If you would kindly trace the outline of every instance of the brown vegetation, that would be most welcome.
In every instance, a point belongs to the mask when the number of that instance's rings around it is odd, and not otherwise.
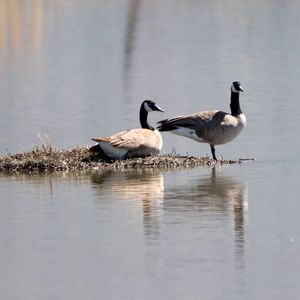
[[[104,160],[94,154],[89,152],[88,148],[77,148],[69,150],[59,150],[51,146],[43,147],[20,153],[14,154],[8,154],[4,156],[0,156],[0,172],[29,172],[52,171],[70,171],[100,169],[128,169],[133,168],[137,169],[146,168],[190,168],[200,166],[209,166],[217,163],[208,157],[180,156],[171,154],[153,157],[129,159],[124,160],[112,161]],[[231,164],[241,162],[241,160],[220,160],[218,164]]]

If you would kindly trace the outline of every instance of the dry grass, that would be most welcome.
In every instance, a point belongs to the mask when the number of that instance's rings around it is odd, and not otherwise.
[[[125,169],[158,168],[162,169],[171,168],[191,168],[199,166],[210,166],[217,163],[208,157],[180,156],[171,154],[154,157],[141,158],[112,161],[106,161],[89,152],[87,148],[77,148],[69,150],[60,150],[55,148],[50,145],[39,147],[38,147],[30,151],[14,154],[8,154],[4,156],[0,156],[0,172],[36,172],[47,171],[51,172],[56,171],[73,171],[97,169]],[[242,162],[239,160],[220,160],[218,164],[232,164]]]

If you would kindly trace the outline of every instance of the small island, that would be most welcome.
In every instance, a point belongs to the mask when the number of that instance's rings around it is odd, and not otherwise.
[[[154,168],[161,169],[188,168],[192,168],[200,166],[212,166],[218,164],[222,165],[229,164],[235,164],[255,159],[222,160],[215,161],[209,157],[184,156],[173,154],[167,154],[159,156],[153,156],[142,158],[137,158],[113,161],[103,160],[98,156],[89,152],[89,147],[79,147],[72,149],[66,149],[62,150],[49,145],[47,146],[37,147],[31,150],[13,154],[7,154],[0,157],[0,172],[25,172],[29,173],[42,172],[75,171],[102,170],[113,169],[131,169]]]

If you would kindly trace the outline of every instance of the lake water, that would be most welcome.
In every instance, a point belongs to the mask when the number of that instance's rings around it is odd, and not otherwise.
[[[99,172],[28,175],[24,174],[0,175],[0,299],[250,299],[297,299],[300,294],[300,217],[299,185],[300,69],[300,2],[295,0],[285,1],[262,0],[246,1],[231,0],[189,1],[120,1],[31,1],[3,0],[0,4],[0,153],[23,151],[41,144],[38,135],[60,148],[92,145],[90,138],[96,136],[108,136],[124,129],[139,127],[138,113],[141,100],[154,99],[166,112],[150,114],[151,125],[164,118],[210,109],[229,110],[230,85],[233,80],[240,80],[245,91],[241,96],[241,106],[247,117],[247,127],[234,142],[216,148],[216,154],[227,159],[256,158],[255,162],[233,165],[177,170],[134,170],[123,172]],[[209,146],[166,133],[162,152],[198,155],[210,154]]]

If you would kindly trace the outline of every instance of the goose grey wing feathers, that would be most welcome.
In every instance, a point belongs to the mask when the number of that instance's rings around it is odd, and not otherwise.
[[[111,146],[119,148],[125,148],[130,151],[138,148],[142,146],[147,146],[150,138],[150,136],[153,140],[153,131],[151,130],[139,128],[140,129],[135,129],[127,131],[123,131],[110,137],[106,138],[95,138],[91,139],[97,142],[105,142],[110,144]]]
[[[168,131],[177,129],[178,127],[182,127],[189,128],[194,130],[201,127],[206,126],[209,124],[213,121],[213,123],[218,123],[222,122],[226,113],[218,111],[219,110],[212,110],[210,111],[206,111],[186,116],[179,116],[174,118],[168,119],[163,120],[158,122],[160,124],[158,128],[161,131]]]

